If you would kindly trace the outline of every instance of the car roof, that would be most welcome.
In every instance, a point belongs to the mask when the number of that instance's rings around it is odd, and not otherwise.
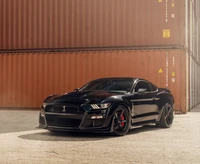
[[[150,81],[142,78],[132,77],[106,77],[104,78],[100,78],[92,80],[92,81],[105,80],[133,80],[131,81],[135,82],[139,80],[146,81],[150,83],[152,83]]]
[[[138,79],[140,78],[126,77],[104,77],[106,78],[102,78],[94,79],[94,81],[99,80],[133,80],[133,81],[137,79]]]

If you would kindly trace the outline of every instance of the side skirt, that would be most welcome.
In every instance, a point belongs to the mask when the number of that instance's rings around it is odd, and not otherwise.
[[[160,115],[159,113],[154,113],[156,112],[152,113],[143,114],[132,117],[132,124],[145,122],[148,121],[153,121],[151,120],[159,121]]]
[[[154,119],[155,120],[150,120],[141,122],[133,123],[132,124],[133,127],[147,125],[153,123],[154,123],[158,122]]]

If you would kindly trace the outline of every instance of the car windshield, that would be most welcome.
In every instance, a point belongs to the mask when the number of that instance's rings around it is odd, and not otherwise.
[[[113,92],[130,92],[133,82],[133,80],[131,79],[100,79],[102,80],[97,80],[90,82],[82,87],[81,89],[80,87],[80,91],[91,90],[103,90]]]

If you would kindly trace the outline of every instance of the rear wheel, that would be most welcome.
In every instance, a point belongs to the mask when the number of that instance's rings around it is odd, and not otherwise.
[[[113,134],[118,136],[122,136],[126,134],[129,130],[130,126],[130,113],[126,107],[122,106],[118,106],[116,110],[115,111],[113,121],[113,127],[114,129]]]
[[[172,105],[171,105],[167,103],[167,104],[164,105],[162,109],[162,113],[161,118],[159,122],[160,123],[155,124],[159,127],[164,128],[170,128],[172,125],[174,117],[174,113]]]

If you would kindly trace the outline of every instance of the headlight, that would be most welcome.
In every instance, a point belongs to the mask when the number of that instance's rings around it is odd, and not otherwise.
[[[91,107],[94,109],[104,109],[108,108],[111,104],[112,103],[105,103],[101,104],[91,104]]]

